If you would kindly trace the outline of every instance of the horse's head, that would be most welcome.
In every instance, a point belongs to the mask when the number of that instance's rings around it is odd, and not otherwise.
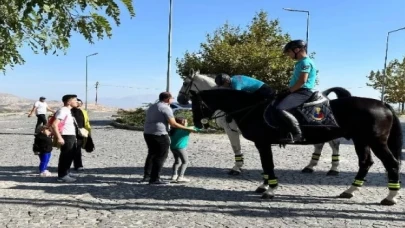
[[[183,84],[180,90],[177,98],[177,102],[183,105],[187,105],[191,98],[190,90],[191,91],[198,92],[204,90],[210,89],[214,87],[216,87],[215,80],[211,77],[209,75],[205,75],[201,74],[197,69],[197,71],[191,70],[184,80]]]
[[[207,120],[214,114],[215,110],[211,110],[208,106],[206,106],[199,96],[196,91],[190,91],[192,106],[193,121],[194,125],[198,128],[203,128],[203,127],[208,125],[208,121]]]
[[[192,108],[194,125],[198,127],[203,125],[207,123],[210,118],[216,118],[212,116],[216,110],[221,110],[234,118],[245,116],[250,107],[254,106],[262,101],[263,99],[254,94],[242,91],[227,89],[217,88],[219,89],[205,90],[197,93],[193,91],[189,92],[192,94]]]

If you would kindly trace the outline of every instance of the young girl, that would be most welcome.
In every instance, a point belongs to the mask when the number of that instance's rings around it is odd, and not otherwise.
[[[169,133],[171,141],[170,148],[174,156],[175,160],[173,167],[173,172],[172,181],[179,182],[189,182],[189,180],[184,177],[184,174],[188,164],[188,156],[186,150],[185,150],[188,144],[190,134],[193,128],[198,131],[201,130],[194,127],[190,127],[190,131],[176,128],[171,128]],[[176,117],[175,119],[177,123],[187,127],[187,119],[180,117]],[[182,164],[180,166],[180,159]],[[180,168],[180,172],[178,173],[179,168]]]
[[[40,174],[38,174],[42,177],[52,176],[51,175],[51,174],[47,169],[50,158],[51,157],[52,145],[51,131],[46,126],[42,126],[41,129],[40,133],[38,133],[35,137],[33,148],[34,154],[39,156],[40,160],[39,170]]]

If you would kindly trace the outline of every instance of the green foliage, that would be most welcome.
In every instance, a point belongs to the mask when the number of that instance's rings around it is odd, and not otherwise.
[[[17,64],[24,64],[25,61],[18,50],[26,43],[36,53],[41,52],[45,54],[51,53],[54,54],[61,50],[65,53],[70,44],[69,41],[73,32],[81,34],[90,43],[94,43],[95,37],[102,39],[106,36],[111,39],[112,33],[112,28],[110,23],[107,18],[111,18],[116,25],[120,26],[120,17],[121,11],[115,0],[68,0],[64,1],[58,0],[0,0],[0,68],[4,73],[7,66],[13,67]],[[129,12],[131,18],[135,16],[133,4],[131,0],[120,0]],[[104,17],[98,11],[104,11]]]
[[[118,117],[116,120],[116,122],[132,126],[141,127],[143,127],[145,122],[146,112],[145,110],[141,109],[137,109],[134,111],[130,111],[122,110],[122,109],[117,112],[118,116]]]
[[[132,126],[139,127],[143,127],[145,122],[146,112],[146,111],[140,108],[134,111],[130,111],[122,110],[122,109],[117,112],[118,116],[116,120],[116,122],[127,125]],[[187,119],[189,125],[193,125],[193,119],[192,112],[187,110],[178,110],[173,113],[177,117],[182,117]],[[210,121],[210,128],[216,130],[218,134],[219,133],[223,133],[223,129],[219,127],[216,125],[214,120]],[[213,133],[211,130],[209,133]]]
[[[385,91],[385,101],[393,103],[405,103],[405,57],[401,62],[396,59],[388,63],[386,70]],[[381,91],[383,83],[383,75],[382,71],[371,71],[367,77],[370,82],[365,84],[375,89]]]
[[[267,12],[261,11],[253,17],[253,19],[244,31],[238,26],[233,26],[227,23],[210,34],[206,34],[206,42],[200,44],[200,50],[196,52],[188,52],[187,50],[182,59],[176,59],[177,73],[184,78],[190,71],[190,69],[200,70],[202,74],[225,73],[232,75],[241,74],[248,75],[263,81],[268,84],[273,88],[278,90],[286,87],[291,77],[294,65],[294,61],[283,55],[282,50],[285,44],[291,40],[289,34],[283,34],[278,20],[268,20]],[[313,53],[309,56],[313,57],[315,53]]]

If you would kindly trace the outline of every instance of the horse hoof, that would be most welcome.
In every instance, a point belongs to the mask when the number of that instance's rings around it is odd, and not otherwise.
[[[255,191],[257,193],[263,193],[267,190],[266,189],[258,187]]]
[[[228,173],[228,175],[239,175],[242,173],[240,171],[230,170]]]
[[[327,173],[327,176],[338,176],[339,175],[339,171],[331,170]]]
[[[315,171],[313,169],[305,167],[302,171],[302,173],[312,173]]]
[[[382,205],[387,206],[391,206],[396,204],[396,202],[386,199],[384,199],[379,203]]]
[[[267,193],[263,193],[261,197],[263,199],[273,199],[274,197],[274,195],[271,195]]]
[[[353,197],[354,195],[350,193],[349,193],[344,192],[340,194],[339,197],[340,198],[344,198],[349,199]]]

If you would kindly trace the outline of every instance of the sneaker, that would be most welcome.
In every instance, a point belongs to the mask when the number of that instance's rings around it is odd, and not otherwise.
[[[184,182],[182,183],[186,182],[190,182],[191,181],[183,176],[179,176],[177,179],[177,182]]]
[[[80,167],[74,170],[77,172],[84,172],[84,168],[82,167]]]
[[[154,181],[149,181],[149,184],[156,185],[162,185],[169,184],[169,182],[165,181],[161,180],[163,179],[159,179]]]
[[[150,177],[144,177],[143,179],[138,182],[139,183],[145,183],[150,182]]]
[[[61,178],[58,178],[57,181],[59,182],[63,182],[68,183],[77,181],[76,180],[76,179],[69,176],[69,174]]]
[[[45,171],[39,174],[39,176],[43,177],[47,177],[51,176],[51,173],[47,170],[45,170]]]
[[[68,173],[68,176],[75,178],[80,176],[80,174],[74,173],[70,173],[72,172]]]
[[[178,177],[178,175],[173,175],[171,179],[172,181],[176,181]]]

